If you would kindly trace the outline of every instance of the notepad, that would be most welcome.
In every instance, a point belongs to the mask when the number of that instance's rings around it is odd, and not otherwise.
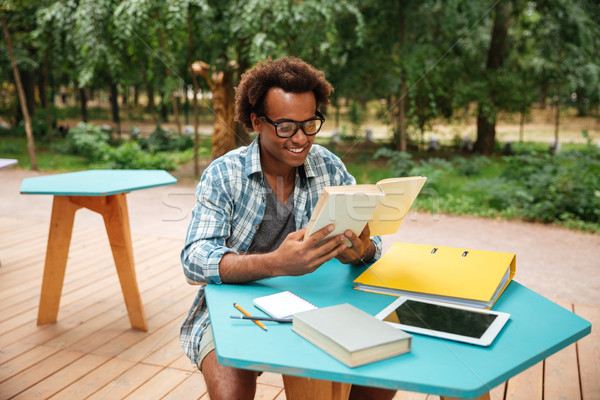
[[[297,313],[310,310],[317,309],[316,306],[304,299],[289,291],[285,291],[274,294],[260,297],[253,299],[254,306],[258,308],[270,316],[276,318],[288,318]]]

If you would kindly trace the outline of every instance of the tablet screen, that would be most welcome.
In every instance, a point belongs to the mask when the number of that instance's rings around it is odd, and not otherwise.
[[[475,338],[480,338],[494,321],[497,317],[497,315],[468,310],[446,307],[439,305],[414,301],[408,299],[383,319],[385,321],[427,329]]]

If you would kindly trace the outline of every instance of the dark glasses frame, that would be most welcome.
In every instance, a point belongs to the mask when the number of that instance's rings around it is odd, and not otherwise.
[[[275,132],[278,137],[283,138],[287,138],[291,137],[295,135],[300,128],[306,136],[314,136],[319,132],[323,125],[325,121],[325,117],[317,110],[315,112],[316,117],[313,117],[303,121],[297,121],[289,119],[283,119],[276,122],[273,121],[263,114],[259,114],[259,118],[275,127]],[[280,135],[278,131],[278,125],[284,123],[295,123],[295,128],[291,134],[286,136]],[[317,121],[321,121],[321,124],[315,133],[307,133],[304,128],[304,124],[313,121]]]

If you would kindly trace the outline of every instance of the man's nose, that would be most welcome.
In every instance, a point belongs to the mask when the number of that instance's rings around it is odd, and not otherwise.
[[[302,143],[306,141],[308,137],[303,130],[301,126],[300,126],[295,134],[291,137],[292,141],[298,143]]]

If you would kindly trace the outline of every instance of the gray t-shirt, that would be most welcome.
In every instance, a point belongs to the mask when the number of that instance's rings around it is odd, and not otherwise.
[[[284,205],[282,204],[266,178],[263,178],[265,186],[266,196],[265,212],[264,216],[249,248],[248,253],[266,253],[274,251],[278,248],[289,233],[296,231],[294,212],[294,204],[293,189]]]

